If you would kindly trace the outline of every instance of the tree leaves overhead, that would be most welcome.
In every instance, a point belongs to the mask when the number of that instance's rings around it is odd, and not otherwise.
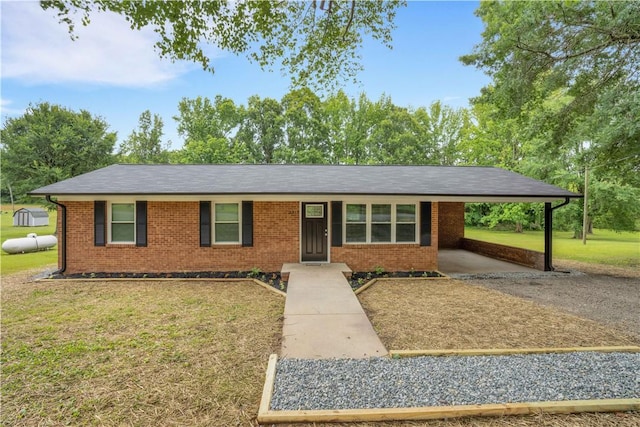
[[[619,230],[633,228],[635,222],[627,220],[637,212],[633,209],[624,207],[629,195],[640,186],[640,129],[637,118],[640,114],[640,1],[543,1],[531,2],[509,1],[483,1],[476,12],[485,24],[482,41],[470,54],[462,57],[462,62],[483,70],[494,79],[472,103],[477,129],[464,144],[463,152],[469,161],[497,165],[579,192],[584,192],[584,169],[589,166],[594,191],[589,194],[590,216],[596,223]],[[558,225],[580,231],[582,219],[582,201],[557,211]],[[619,194],[608,190],[619,187]],[[622,182],[632,187],[623,189]]]
[[[640,149],[638,127],[630,117],[639,117],[640,107],[637,101],[640,87],[640,1],[597,2],[585,1],[509,2],[483,2],[476,13],[484,22],[483,40],[472,53],[461,58],[464,64],[477,66],[493,77],[493,83],[483,90],[482,95],[474,100],[474,104],[490,104],[495,107],[493,121],[514,120],[523,141],[537,141],[543,150],[569,152],[583,141],[591,141],[591,161],[610,163],[602,168],[615,174],[625,172],[624,179],[635,179],[640,173]],[[626,163],[626,167],[620,167],[617,162]]]
[[[365,36],[379,41],[390,48],[396,10],[407,3],[401,0],[381,1],[347,1],[343,0],[311,1],[134,1],[93,0],[55,0],[41,2],[42,8],[56,10],[61,23],[67,26],[73,39],[77,36],[75,30],[78,20],[83,25],[89,25],[92,13],[110,11],[124,16],[134,30],[150,27],[158,34],[155,46],[160,56],[174,60],[187,60],[200,64],[204,69],[213,72],[215,67],[206,53],[208,44],[224,51],[244,55],[264,69],[278,67],[291,75],[293,87],[309,86],[320,89],[334,87],[340,82],[355,78],[358,71],[362,68],[358,51],[362,46]]]

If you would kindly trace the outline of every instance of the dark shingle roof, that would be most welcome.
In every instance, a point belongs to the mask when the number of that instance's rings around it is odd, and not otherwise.
[[[114,165],[34,190],[31,194],[60,196],[67,195],[192,195],[271,194],[384,195],[457,196],[541,198],[560,199],[579,195],[555,186],[498,168],[487,167],[431,166],[348,166],[326,165],[140,165],[122,164]]]

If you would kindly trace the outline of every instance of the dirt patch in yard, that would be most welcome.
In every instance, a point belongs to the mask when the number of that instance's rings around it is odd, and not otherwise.
[[[582,318],[512,296],[457,280],[402,281],[390,279],[378,282],[359,296],[363,306],[385,346],[389,349],[443,349],[488,348],[557,347],[622,345],[638,344],[640,340],[602,325],[592,320]]]

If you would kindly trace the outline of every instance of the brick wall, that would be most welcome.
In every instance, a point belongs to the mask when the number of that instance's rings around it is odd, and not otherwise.
[[[464,203],[458,202],[438,202],[438,247],[443,248],[456,249],[460,247],[461,241],[464,237],[464,211],[465,207]]]
[[[482,255],[501,260],[506,261],[544,271],[544,253],[525,249],[492,243],[470,239],[463,238],[461,248]]]
[[[253,247],[243,247],[239,244],[199,247],[199,202],[147,202],[147,247],[137,247],[132,244],[110,244],[100,247],[94,246],[93,202],[63,202],[67,207],[67,273],[116,272],[232,271],[247,270],[257,267],[264,271],[279,271],[284,263],[296,263],[300,261],[299,246],[299,226],[300,211],[298,202],[253,202],[254,222]],[[332,262],[344,262],[356,271],[370,270],[379,266],[388,271],[409,270],[435,270],[437,266],[438,231],[438,203],[432,203],[432,245],[423,247],[416,244],[398,244],[348,245],[330,248]],[[62,255],[59,250],[59,265]]]
[[[432,206],[432,237],[431,246],[421,246],[417,244],[345,244],[341,247],[331,247],[331,262],[344,262],[354,271],[371,271],[378,267],[382,267],[387,271],[394,271],[425,270],[429,271],[437,269],[438,228],[438,203],[434,202]]]
[[[191,271],[223,271],[246,270],[256,267],[264,271],[279,271],[283,262],[298,262],[299,206],[298,202],[254,202],[254,247],[245,247],[238,245],[215,245],[208,247],[199,247],[199,202],[148,202],[147,209],[148,236],[147,247],[137,247],[133,245],[109,244],[105,247],[96,247],[93,243],[93,202],[63,202],[67,207],[67,273],[98,272],[168,272]]]

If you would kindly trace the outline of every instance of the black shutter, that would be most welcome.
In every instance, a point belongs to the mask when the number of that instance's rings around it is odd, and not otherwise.
[[[94,201],[94,246],[106,246],[106,201]]]
[[[211,201],[200,201],[200,241],[200,247],[206,247],[211,246]]]
[[[431,206],[431,202],[420,202],[420,246],[431,246],[431,221],[432,217]]]
[[[242,247],[253,247],[253,201],[242,201]]]
[[[342,201],[331,201],[331,222],[332,226],[331,230],[331,247],[342,247]]]
[[[147,201],[136,201],[136,246],[141,247],[147,247]]]

